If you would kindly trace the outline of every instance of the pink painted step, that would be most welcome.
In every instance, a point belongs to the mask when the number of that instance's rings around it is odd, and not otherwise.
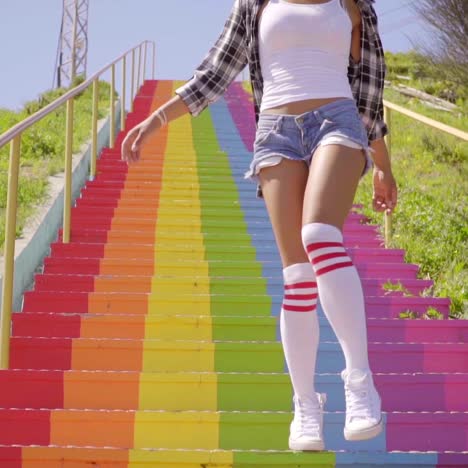
[[[432,320],[388,319],[368,318],[367,324],[368,328],[369,340],[376,342],[415,342],[438,343],[446,342],[457,343],[464,343],[468,342],[468,320]]]

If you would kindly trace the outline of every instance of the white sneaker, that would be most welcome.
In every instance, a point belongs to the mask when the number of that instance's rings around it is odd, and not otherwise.
[[[324,450],[323,429],[323,410],[326,400],[326,394],[316,393],[316,399],[301,399],[295,396],[293,400],[295,408],[294,417],[290,427],[289,447],[291,450],[304,451],[319,451]]]
[[[366,440],[377,436],[383,430],[383,422],[381,412],[381,399],[374,385],[370,371],[363,371],[359,369],[354,369],[348,373],[345,369],[341,375],[345,385],[346,407],[346,419],[344,431],[345,440],[354,441]]]

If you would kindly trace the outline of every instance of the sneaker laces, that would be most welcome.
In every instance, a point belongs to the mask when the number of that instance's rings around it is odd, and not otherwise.
[[[310,398],[305,398],[301,399],[295,396],[294,399],[295,410],[294,423],[297,424],[296,429],[303,434],[320,433],[322,413],[324,402],[324,397],[314,399]]]
[[[344,374],[346,403],[350,421],[354,419],[371,418],[375,417],[374,411],[374,402],[371,393],[372,389],[371,388],[369,375],[365,373],[360,377],[351,379],[352,373],[348,374]]]

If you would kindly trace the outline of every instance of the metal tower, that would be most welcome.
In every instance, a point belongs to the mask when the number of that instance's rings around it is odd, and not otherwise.
[[[70,85],[75,77],[79,75],[86,75],[87,65],[88,39],[88,22],[89,0],[63,0],[63,8],[62,19],[54,76],[54,84],[58,87],[66,87]]]

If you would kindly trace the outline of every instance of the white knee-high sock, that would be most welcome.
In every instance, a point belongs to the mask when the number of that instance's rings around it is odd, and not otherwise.
[[[314,383],[315,366],[319,340],[319,326],[316,309],[317,299],[317,290],[313,268],[309,263],[293,264],[283,270],[285,292],[280,321],[280,326],[283,348],[295,395],[302,399],[317,400]]]
[[[321,305],[339,341],[345,356],[347,370],[357,369],[368,370],[369,368],[364,296],[360,279],[357,271],[343,245],[343,236],[339,229],[331,225],[319,223],[310,223],[302,227],[302,237],[305,248],[314,269],[316,276]]]

